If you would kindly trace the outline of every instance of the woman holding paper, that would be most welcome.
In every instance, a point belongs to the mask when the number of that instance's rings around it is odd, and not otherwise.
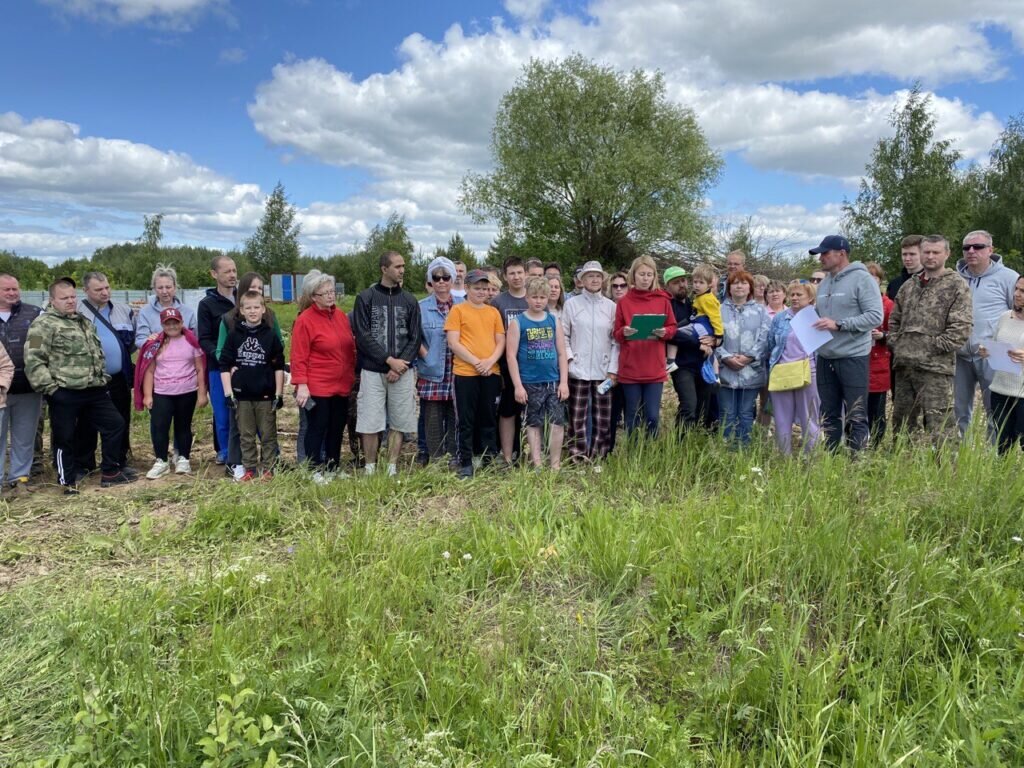
[[[634,259],[627,275],[629,291],[617,302],[613,335],[619,346],[618,382],[623,391],[627,432],[631,434],[641,426],[641,408],[644,427],[648,435],[655,436],[658,430],[663,386],[666,379],[666,338],[671,338],[676,328],[670,297],[658,285],[656,265],[652,257],[644,255]]]
[[[792,450],[792,433],[794,424],[800,424],[804,453],[811,451],[818,440],[820,428],[818,423],[819,401],[815,378],[815,359],[813,353],[807,353],[795,333],[791,333],[791,320],[796,313],[813,304],[816,297],[816,285],[793,281],[788,288],[789,307],[776,315],[772,322],[770,334],[769,387],[773,408],[776,443],[782,454],[790,455]],[[798,378],[792,377],[794,371],[802,375]],[[802,373],[806,373],[806,382],[798,386],[804,379]]]
[[[720,362],[720,389],[719,393],[720,415],[726,439],[743,446],[750,443],[757,393],[767,380],[764,362],[768,348],[770,324],[765,307],[753,301],[754,281],[752,274],[741,270],[730,275],[727,282],[727,297],[721,307],[724,332],[723,343],[714,351]]]
[[[1024,372],[1014,373],[1002,370],[996,370],[990,387],[992,415],[998,433],[998,453],[1003,455],[1016,445],[1024,445]],[[1013,296],[1013,309],[1000,316],[996,327],[994,341],[1011,345],[1011,349],[1007,352],[1010,363],[1024,364],[1024,276],[1016,280]],[[979,346],[979,354],[983,357],[989,357],[989,351],[982,342]]]

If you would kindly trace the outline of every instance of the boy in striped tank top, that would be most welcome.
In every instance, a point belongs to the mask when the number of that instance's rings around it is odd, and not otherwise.
[[[542,446],[542,429],[546,419],[550,428],[549,449],[550,463],[552,470],[558,470],[560,466],[565,420],[564,402],[568,397],[568,366],[565,339],[560,320],[547,311],[550,288],[545,278],[535,277],[528,281],[526,287],[528,309],[509,322],[506,340],[506,358],[517,402],[526,405],[527,436],[533,467],[543,467]]]

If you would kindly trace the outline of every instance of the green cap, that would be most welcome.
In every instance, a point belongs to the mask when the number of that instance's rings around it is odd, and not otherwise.
[[[671,266],[666,269],[664,273],[663,280],[664,284],[667,284],[673,280],[682,277],[687,277],[688,275],[686,271],[682,268],[677,266]]]

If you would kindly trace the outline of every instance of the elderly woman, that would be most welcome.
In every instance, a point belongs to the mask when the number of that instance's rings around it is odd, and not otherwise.
[[[794,386],[771,392],[777,446],[783,454],[790,455],[792,448],[792,433],[794,424],[799,424],[805,453],[812,450],[817,441],[820,430],[819,423],[819,403],[815,375],[815,357],[804,350],[796,334],[791,332],[791,320],[795,314],[814,303],[816,296],[815,284],[793,281],[789,288],[789,307],[776,315],[772,322],[770,336],[769,381],[774,370],[777,376],[783,369],[777,369],[779,365],[801,366],[806,365],[809,378],[808,383],[802,386]]]
[[[753,301],[754,279],[750,273],[740,270],[729,275],[726,286],[726,298],[721,308],[724,333],[722,344],[717,348],[715,353],[720,363],[720,415],[726,439],[742,446],[750,443],[757,394],[767,381],[764,359],[768,349],[770,322],[765,307]]]
[[[183,327],[197,333],[196,313],[192,308],[184,304],[176,298],[177,284],[176,270],[170,265],[157,264],[151,276],[151,288],[155,297],[146,303],[139,311],[136,321],[136,345],[140,350],[147,340],[154,338],[162,331],[160,319],[161,312],[166,308],[175,307],[181,312]]]
[[[424,420],[427,459],[437,459],[447,453],[452,461],[456,460],[457,433],[453,387],[453,354],[447,343],[447,335],[444,328],[450,309],[463,300],[453,296],[451,290],[457,274],[455,266],[447,257],[437,257],[430,262],[427,269],[427,281],[432,290],[431,294],[419,302],[422,338],[417,367],[417,391]]]
[[[312,479],[319,484],[326,484],[339,466],[343,428],[346,422],[349,398],[354,383],[356,352],[355,341],[348,318],[336,305],[335,281],[332,275],[322,275],[312,280],[307,277],[312,304],[297,317],[292,331],[291,364],[292,383],[296,388],[295,397],[298,405],[307,411],[307,428],[305,436],[305,454],[307,462],[316,468]]]

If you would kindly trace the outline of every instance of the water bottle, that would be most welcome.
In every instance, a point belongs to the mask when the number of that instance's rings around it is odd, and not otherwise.
[[[609,378],[607,378],[601,382],[597,389],[598,394],[603,395],[608,393],[614,385],[614,382]]]

